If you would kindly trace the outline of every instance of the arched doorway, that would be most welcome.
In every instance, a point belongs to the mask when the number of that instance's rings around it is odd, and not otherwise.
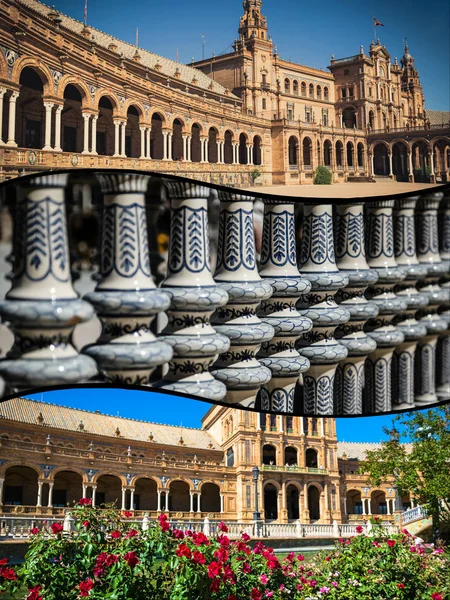
[[[316,450],[309,447],[306,451],[305,456],[306,462],[306,466],[312,468],[317,468],[318,466],[318,454]]]
[[[172,148],[172,159],[177,162],[181,158],[185,159],[186,157],[183,156],[183,139],[182,135],[183,129],[183,125],[180,119],[175,119],[173,123]]]
[[[352,142],[347,142],[346,151],[347,149],[347,166],[350,170],[354,168],[354,159],[353,154],[354,146]]]
[[[324,165],[327,167],[331,167],[332,157],[332,146],[331,141],[327,140],[325,140],[323,150],[324,148]]]
[[[294,136],[290,136],[289,140],[288,141],[288,152],[289,166],[297,166],[298,164],[298,139]]]
[[[275,447],[269,444],[265,444],[263,447],[263,464],[266,465],[275,465],[276,463],[276,451]]]
[[[202,486],[201,491],[200,508],[202,512],[213,513],[220,513],[221,511],[220,489],[218,485],[213,483],[206,483]]]
[[[210,128],[208,135],[208,163],[218,163],[218,142],[217,144],[218,131],[214,128]]]
[[[121,479],[117,476],[108,474],[100,476],[97,481],[96,502],[96,506],[103,506],[107,504],[114,504],[117,508],[121,508],[122,484]]]
[[[364,146],[362,142],[357,143],[357,164],[359,169],[363,169],[364,167]]]
[[[346,107],[343,111],[342,116],[343,126],[346,128],[352,129],[356,127],[357,126],[356,111],[354,107],[350,106],[351,107]]]
[[[224,135],[224,163],[227,164],[233,164],[233,133],[229,130],[227,130]]]
[[[264,487],[264,511],[266,520],[274,520],[278,519],[278,491],[276,487],[271,483],[267,483]]]
[[[299,503],[299,490],[296,485],[291,484],[286,487],[286,500],[288,515],[288,520],[297,520],[300,518]]]
[[[260,136],[254,136],[253,143],[253,164],[256,165],[261,165],[262,163],[262,153],[261,140]]]
[[[348,515],[352,514],[361,515],[363,514],[363,510],[361,492],[357,490],[348,490],[346,496],[346,511]]]
[[[412,158],[414,174],[414,181],[418,183],[428,183],[430,180],[430,175],[431,171],[429,159],[429,144],[421,140],[420,140],[413,143],[412,148]]]
[[[106,96],[102,96],[99,100],[98,106],[99,112],[96,131],[96,150],[99,155],[113,156],[115,149],[115,131],[113,119],[113,113],[114,107],[111,99]]]
[[[380,143],[375,146],[373,155],[374,167],[374,174],[380,176],[389,176],[389,168],[388,151],[386,145]]]
[[[140,128],[139,130],[140,113],[135,105],[129,105],[127,112],[127,119],[125,139],[125,153],[127,157],[138,158],[140,155]]]
[[[376,490],[371,493],[370,501],[371,505],[371,514],[376,515],[387,515],[387,506],[386,497],[384,492],[380,490]]]
[[[247,142],[247,136],[243,133],[241,133],[239,137],[239,164],[246,164],[248,163]]]
[[[38,482],[38,475],[36,471],[30,467],[20,466],[11,466],[6,470],[3,488],[3,504],[17,506],[36,506],[37,502]]]
[[[163,124],[162,117],[157,113],[153,113],[151,120],[150,150],[150,153],[152,159],[162,160],[164,155],[164,138],[162,130]]]
[[[408,164],[407,147],[404,142],[395,142],[392,147],[392,157],[393,173],[395,176],[397,181],[408,181]]]
[[[45,118],[46,112],[43,102],[44,86],[47,82],[44,76],[32,67],[26,67],[21,71],[19,82],[21,86],[16,106],[16,128],[15,137],[20,147],[39,149],[44,148],[45,140]],[[53,110],[52,108],[51,119],[53,121]]]
[[[318,488],[314,485],[310,485],[308,488],[308,506],[310,518],[311,521],[316,521],[320,519],[320,492]]]
[[[302,146],[303,166],[306,167],[312,167],[312,143],[310,138],[308,137],[303,138]]]
[[[336,144],[336,163],[337,167],[342,169],[343,167],[343,144],[341,141],[337,141]]]
[[[201,140],[200,136],[201,128],[198,124],[194,123],[191,129],[191,162],[201,162]]]
[[[289,446],[285,448],[285,465],[291,466],[296,465],[297,465],[297,449]]]
[[[82,103],[84,95],[81,89],[72,84],[69,84],[65,87],[63,95],[64,99],[64,104],[61,116],[61,144],[63,152],[77,152],[81,153],[83,149],[84,125],[82,114]]]
[[[79,501],[83,494],[82,489],[82,478],[80,474],[69,470],[61,471],[56,474],[54,478],[54,485],[52,499],[52,505],[56,507],[65,507]]]
[[[185,481],[177,480],[170,483],[169,494],[169,511],[180,512],[190,512],[190,490],[189,486]]]
[[[374,113],[371,109],[369,112],[368,119],[368,125],[371,130],[373,130],[374,129],[375,119]]]
[[[153,479],[145,478],[138,478],[135,483],[134,506],[130,508],[136,510],[157,511],[157,484]]]

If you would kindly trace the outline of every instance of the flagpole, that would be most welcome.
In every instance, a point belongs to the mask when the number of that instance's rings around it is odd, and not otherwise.
[[[84,25],[86,28],[87,24],[87,16],[88,4],[88,0],[85,0],[84,7]]]

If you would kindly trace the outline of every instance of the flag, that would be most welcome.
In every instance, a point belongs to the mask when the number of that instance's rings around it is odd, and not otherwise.
[[[84,9],[84,25],[88,24],[87,23],[87,10],[88,0],[85,0]]]
[[[374,21],[374,27],[379,26],[384,26],[384,24],[379,21],[375,18],[373,19]]]

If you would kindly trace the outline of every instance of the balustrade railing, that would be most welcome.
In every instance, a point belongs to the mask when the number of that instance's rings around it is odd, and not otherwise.
[[[101,230],[97,246],[98,274],[81,300],[72,285],[76,271],[66,212],[74,209],[66,200],[66,189],[78,179],[73,175],[50,173],[14,181],[7,195],[14,230],[9,291],[0,305],[0,314],[16,339],[6,358],[0,361],[0,372],[10,394],[34,387],[92,381],[141,385],[264,411],[309,415],[370,414],[425,405],[450,398],[449,351],[450,192],[426,191],[410,198],[346,201],[324,204],[311,199],[299,202],[282,197],[265,198],[262,232],[254,215],[255,197],[235,190],[215,192],[199,183],[163,178],[167,199],[155,195],[150,174],[110,171],[84,175],[97,190],[93,205]],[[149,206],[159,205],[171,221],[167,257],[157,245],[158,225]],[[102,326],[101,337],[75,344],[78,324],[98,318]],[[155,285],[155,267],[165,263],[166,277]],[[441,229],[438,225],[438,209],[442,210]]]

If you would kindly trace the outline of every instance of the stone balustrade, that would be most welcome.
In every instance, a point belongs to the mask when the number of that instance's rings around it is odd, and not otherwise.
[[[449,330],[450,192],[428,190],[409,198],[341,201],[334,205],[264,197],[262,229],[255,215],[263,204],[252,194],[227,189],[217,192],[198,183],[163,177],[165,195],[155,195],[157,177],[142,173],[104,171],[95,174],[98,193],[94,200],[100,234],[96,249],[98,268],[89,291],[80,299],[73,285],[76,273],[66,211],[72,211],[69,174],[49,173],[11,182],[5,196],[12,215],[14,236],[10,256],[10,288],[0,306],[1,318],[14,334],[14,343],[5,359],[0,360],[0,375],[6,383],[5,393],[14,394],[31,388],[90,381],[149,386],[159,390],[269,412],[323,416],[369,414],[425,406],[450,398]],[[160,255],[155,207],[166,203],[171,222],[167,257]],[[75,345],[80,326],[96,317],[101,324],[100,336]],[[160,265],[157,279],[150,265]],[[209,224],[218,222],[218,232]],[[159,276],[165,260],[165,275]]]

